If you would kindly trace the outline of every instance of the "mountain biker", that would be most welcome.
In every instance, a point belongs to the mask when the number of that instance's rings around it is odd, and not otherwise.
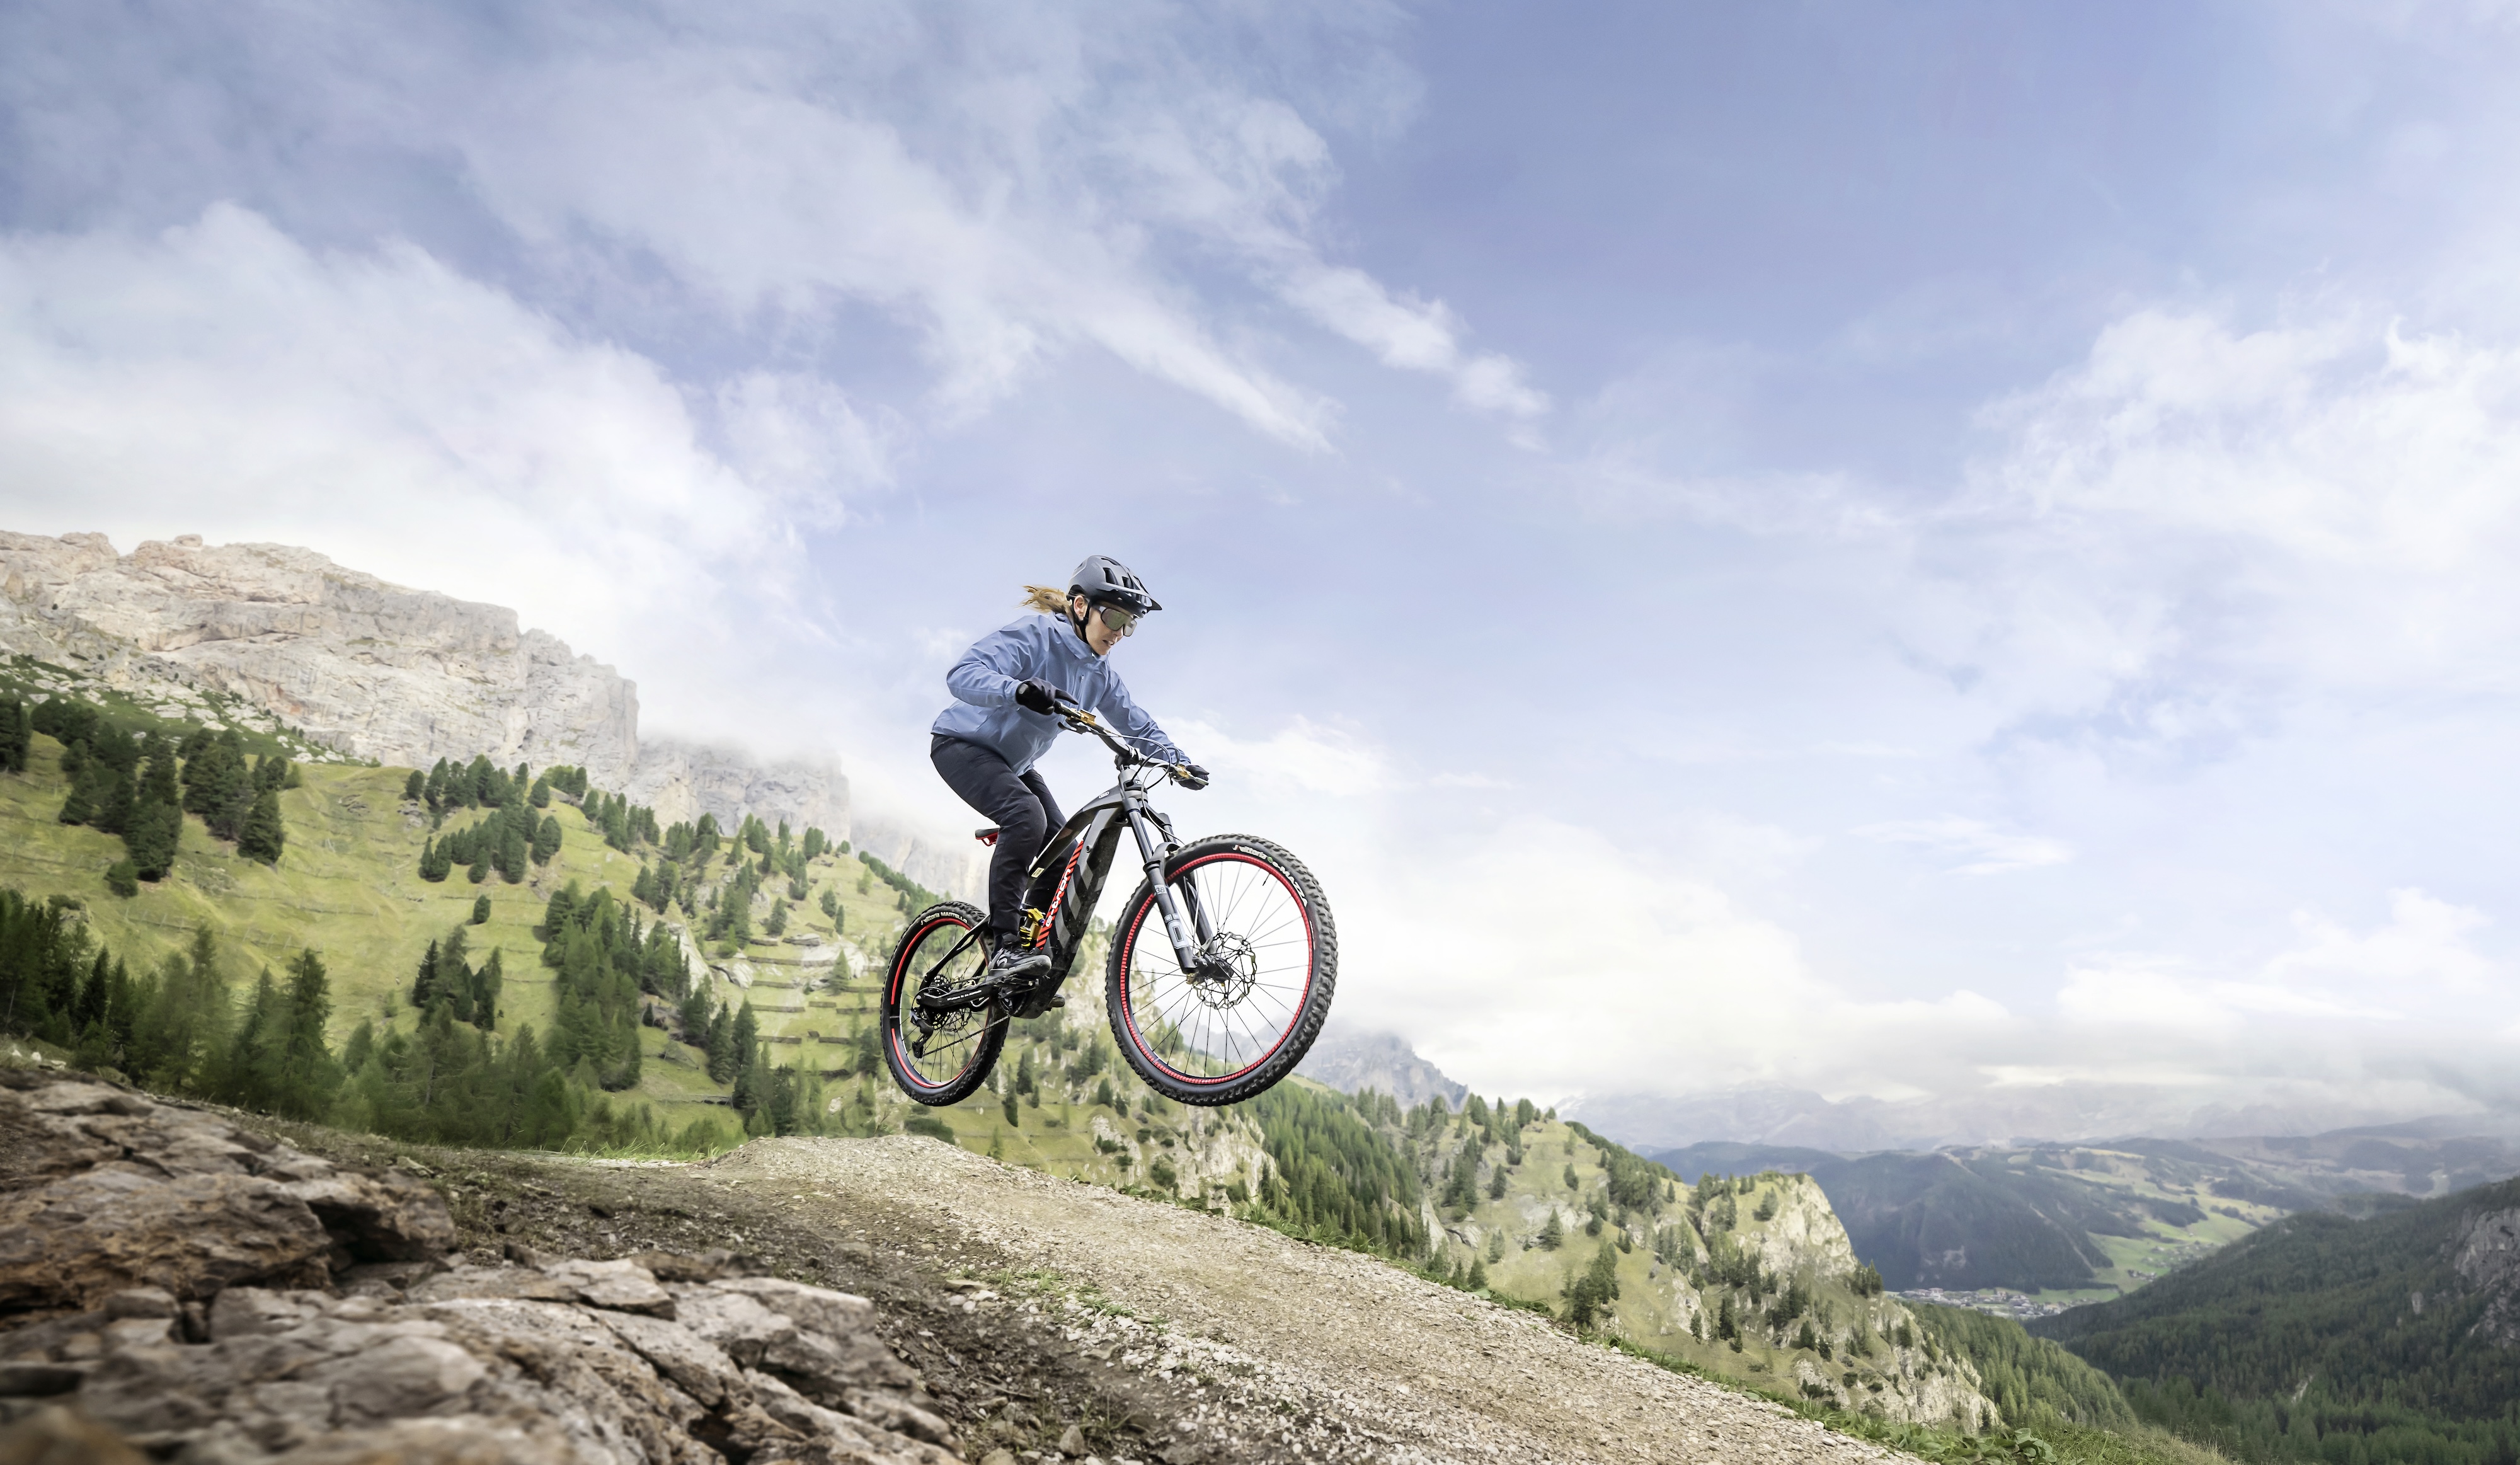
[[[950,789],[1000,828],[990,867],[988,932],[991,954],[983,979],[995,983],[1026,979],[1048,971],[1047,952],[1016,947],[1026,869],[1065,819],[1034,764],[1052,747],[1061,727],[1054,711],[1062,701],[1093,710],[1148,753],[1179,767],[1178,780],[1191,789],[1204,788],[1208,773],[1182,755],[1151,717],[1137,707],[1106,658],[1158,604],[1129,569],[1107,557],[1092,556],[1076,567],[1064,595],[1052,587],[1027,585],[1025,608],[1038,613],[1010,623],[974,643],[946,674],[956,700],[931,725],[931,761]]]

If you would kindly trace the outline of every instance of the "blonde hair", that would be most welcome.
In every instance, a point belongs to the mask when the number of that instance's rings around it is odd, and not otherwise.
[[[1066,615],[1070,597],[1067,591],[1041,585],[1025,585],[1026,596],[1020,604],[1021,608],[1047,615]]]

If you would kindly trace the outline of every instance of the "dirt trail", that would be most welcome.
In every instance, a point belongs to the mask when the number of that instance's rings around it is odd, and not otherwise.
[[[1045,1292],[1017,1282],[971,1298],[965,1310],[1018,1309],[1062,1329],[1085,1355],[1188,1387],[1187,1405],[1170,1425],[1182,1443],[1219,1458],[1564,1461],[1888,1461],[1902,1458],[1769,1404],[1572,1338],[1534,1317],[1431,1284],[1361,1255],[1303,1244],[1259,1227],[1015,1168],[921,1138],[797,1139],[757,1142],[687,1172],[691,1180],[777,1207],[800,1222],[907,1209],[932,1217],[931,1255],[952,1255],[969,1271],[1057,1273]]]

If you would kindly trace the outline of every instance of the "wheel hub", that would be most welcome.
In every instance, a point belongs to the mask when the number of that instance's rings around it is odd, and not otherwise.
[[[1220,934],[1201,950],[1193,970],[1190,974],[1190,986],[1203,1004],[1212,1009],[1230,1008],[1241,1002],[1256,982],[1258,964],[1255,949],[1247,939],[1233,933]]]

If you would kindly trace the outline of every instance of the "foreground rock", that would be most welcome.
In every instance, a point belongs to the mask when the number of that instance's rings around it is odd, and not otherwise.
[[[863,1298],[773,1277],[737,1275],[726,1255],[550,1259],[517,1248],[519,1260],[491,1266],[449,1259],[454,1226],[437,1193],[406,1175],[358,1173],[196,1113],[100,1084],[0,1073],[0,1457],[112,1458],[120,1446],[186,1460],[324,1462],[377,1459],[587,1462],[942,1462],[956,1459],[954,1436],[914,1373],[875,1333],[875,1306]]]

